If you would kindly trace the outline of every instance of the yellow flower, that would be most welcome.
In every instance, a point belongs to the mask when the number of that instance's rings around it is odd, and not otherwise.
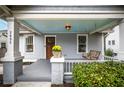
[[[62,51],[62,47],[58,45],[56,45],[52,47],[52,51]]]

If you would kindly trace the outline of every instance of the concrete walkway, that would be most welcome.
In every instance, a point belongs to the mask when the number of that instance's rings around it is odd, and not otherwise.
[[[11,87],[51,87],[51,82],[18,82],[16,83]]]
[[[17,81],[21,82],[25,82],[23,81],[28,82],[26,81],[35,82],[40,82],[38,81],[45,82],[51,82],[51,68],[49,60],[44,60],[46,59],[42,60],[44,59],[40,60],[39,61],[34,63],[27,67],[23,70],[23,75],[19,76],[17,79]]]

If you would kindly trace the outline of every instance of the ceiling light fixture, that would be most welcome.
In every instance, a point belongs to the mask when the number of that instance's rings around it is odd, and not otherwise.
[[[65,27],[66,30],[69,31],[70,31],[72,26],[70,24],[66,24]]]

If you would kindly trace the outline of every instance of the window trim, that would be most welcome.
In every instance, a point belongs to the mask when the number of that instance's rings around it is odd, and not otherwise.
[[[26,35],[25,40],[25,52],[28,53],[34,53],[34,40],[35,42],[34,38],[34,34],[28,34],[30,35]],[[27,49],[26,38],[30,37],[28,36],[32,36],[33,38],[33,51],[27,51]]]
[[[87,53],[88,51],[88,34],[77,34],[77,54]],[[80,36],[86,36],[86,52],[79,52],[78,49],[79,48],[78,45],[79,47],[78,38]]]
[[[111,45],[111,40],[108,40],[108,45]]]
[[[112,41],[112,45],[114,45],[115,45],[115,40],[112,40],[111,43]],[[113,43],[113,41],[114,41],[114,44]]]

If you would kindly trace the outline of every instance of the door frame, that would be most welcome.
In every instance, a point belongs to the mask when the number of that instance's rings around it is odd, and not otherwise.
[[[46,60],[46,38],[49,37],[55,37],[55,46],[56,44],[56,35],[45,35],[44,38],[44,57]]]

